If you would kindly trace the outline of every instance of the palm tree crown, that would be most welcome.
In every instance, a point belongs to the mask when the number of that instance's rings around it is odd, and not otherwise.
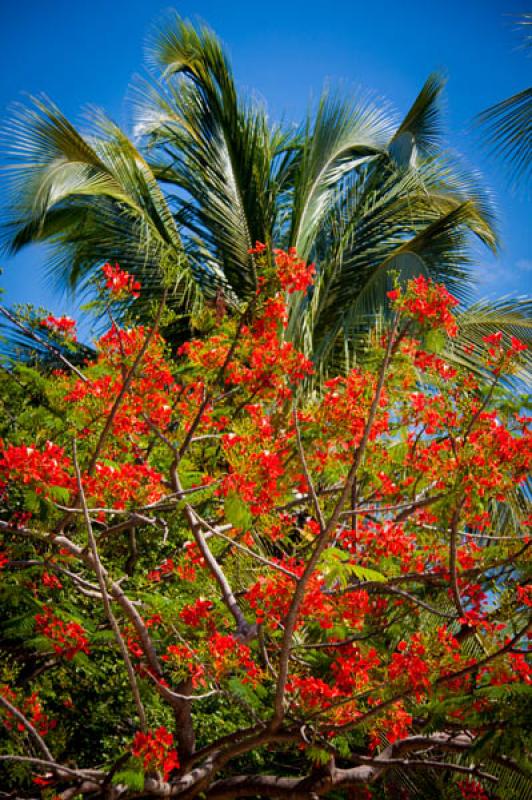
[[[4,233],[8,250],[14,253],[32,241],[50,244],[50,274],[63,286],[84,288],[100,263],[113,259],[142,280],[145,305],[160,295],[164,284],[170,291],[170,304],[185,336],[195,311],[222,291],[227,309],[239,310],[255,292],[257,278],[254,258],[248,251],[256,240],[296,247],[301,256],[319,264],[314,291],[292,305],[288,334],[327,371],[331,363],[352,358],[368,322],[386,311],[386,294],[393,273],[405,278],[422,272],[443,283],[465,304],[471,297],[474,275],[470,252],[472,236],[494,251],[497,245],[492,206],[477,178],[442,149],[440,101],[443,80],[431,74],[403,120],[398,121],[384,104],[326,93],[297,131],[270,124],[264,107],[239,95],[227,57],[217,37],[208,28],[196,27],[176,16],[150,40],[149,55],[152,77],[135,86],[135,126],[132,138],[99,111],[90,111],[90,129],[81,134],[48,99],[34,99],[30,107],[19,107],[8,126],[6,148],[13,162],[8,172],[11,199]],[[462,336],[472,340],[496,327],[521,335],[528,330],[529,306],[507,300],[495,307],[474,306],[462,319]]]

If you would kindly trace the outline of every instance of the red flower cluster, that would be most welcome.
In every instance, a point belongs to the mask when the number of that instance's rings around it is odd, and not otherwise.
[[[248,253],[250,254],[259,255],[266,251],[267,249],[267,245],[259,241],[256,241],[254,247],[248,249]]]
[[[17,446],[11,445],[0,452],[0,488],[6,488],[9,482],[21,482],[32,487],[37,494],[41,494],[48,499],[55,500],[55,487],[75,493],[77,489],[77,483],[73,473],[72,461],[65,454],[64,449],[49,440],[42,451],[34,447]],[[94,475],[83,475],[83,482],[86,495],[96,505],[125,509],[130,502],[152,503],[161,498],[164,491],[161,481],[163,476],[144,463],[132,463],[127,461],[114,466],[97,461]]]
[[[106,288],[112,296],[118,299],[122,299],[130,295],[137,299],[140,295],[141,284],[131,275],[120,268],[118,264],[113,267],[109,262],[102,266],[102,271],[106,280]]]
[[[154,731],[145,733],[138,731],[135,735],[131,748],[133,756],[141,760],[145,771],[155,771],[160,770],[163,774],[165,782],[172,771],[179,768],[179,760],[177,752],[174,747],[173,735],[162,725]]]
[[[114,466],[97,462],[94,476],[85,476],[84,485],[86,493],[96,505],[106,506],[121,510],[134,503],[148,504],[158,501],[164,493],[162,482],[162,476],[154,469],[143,463],[124,463]]]
[[[171,575],[175,570],[175,563],[172,558],[168,558],[163,561],[157,568],[148,572],[147,575],[148,580],[155,582],[160,582],[163,576],[167,575]]]
[[[55,574],[44,571],[42,575],[41,581],[43,586],[50,589],[59,589],[64,588],[62,584]]]
[[[9,481],[32,485],[37,494],[53,495],[54,487],[66,488],[70,491],[75,489],[75,482],[70,472],[71,466],[70,460],[65,457],[64,449],[48,440],[42,452],[34,446],[24,446],[8,445],[0,454],[0,488],[5,487]]]
[[[44,711],[40,700],[36,692],[34,692],[26,698],[19,700],[17,693],[8,686],[4,684],[0,686],[0,694],[14,706],[21,711],[37,730],[41,736],[45,736],[58,725],[56,720],[51,720]],[[12,713],[0,706],[0,712],[4,717],[3,723],[7,729],[11,729],[15,727],[20,732],[25,732],[25,727],[21,722],[15,721]]]
[[[52,333],[63,337],[73,342],[77,341],[76,332],[76,321],[67,316],[56,317],[50,314],[45,318],[40,321],[40,325],[48,330]]]
[[[326,709],[330,707],[334,700],[340,696],[340,692],[336,688],[329,686],[326,682],[319,678],[312,676],[307,676],[291,675],[287,682],[286,689],[288,694],[293,695],[300,707],[306,711],[311,711],[317,708],[322,709]]]
[[[195,628],[199,627],[204,620],[208,619],[210,611],[213,607],[213,602],[199,598],[194,603],[184,606],[179,615],[185,624]]]
[[[35,615],[36,628],[39,633],[49,639],[55,652],[59,655],[64,656],[69,662],[79,651],[90,655],[89,643],[86,635],[86,631],[77,623],[72,621],[67,623],[55,616],[51,608],[44,606],[43,613],[39,613]]]
[[[426,651],[424,646],[421,642],[421,637],[419,633],[414,633],[408,643],[403,640],[399,642],[397,648],[398,652],[392,654],[391,662],[388,668],[389,679],[393,681],[406,679],[417,697],[421,696],[420,690],[429,686],[430,682],[428,677],[429,673],[429,668],[424,657]]]
[[[473,779],[466,780],[458,781],[457,785],[463,799],[464,800],[488,800],[488,796],[483,787],[479,782]]]
[[[373,673],[381,666],[381,660],[374,647],[364,648],[354,644],[341,652],[332,663],[330,668],[335,680],[335,685],[347,697],[365,688],[370,681]]]
[[[274,250],[278,278],[282,288],[290,294],[299,291],[304,292],[313,282],[313,278],[316,272],[315,265],[311,264],[307,265],[306,262],[298,257],[296,249],[292,246],[287,252],[280,249]]]
[[[228,673],[235,670],[242,670],[247,674],[243,681],[255,684],[262,673],[251,657],[251,652],[249,647],[238,642],[233,635],[224,635],[216,632],[208,639],[208,648],[213,664],[216,676],[219,680]]]
[[[392,301],[394,309],[402,312],[413,318],[421,325],[430,325],[430,327],[442,327],[451,336],[455,336],[457,332],[457,325],[451,309],[458,305],[459,301],[450,294],[443,284],[437,284],[427,279],[422,274],[417,277],[408,281],[406,291],[398,288],[388,292],[388,298]]]
[[[483,340],[488,346],[488,355],[487,366],[493,370],[494,374],[499,374],[508,368],[510,364],[518,358],[520,354],[524,352],[528,349],[527,345],[522,342],[514,336],[511,336],[509,346],[505,344],[502,331],[499,331],[484,337]]]
[[[167,649],[166,654],[162,656],[162,660],[166,662],[179,672],[181,677],[190,677],[193,688],[205,685],[205,669],[198,657],[197,651],[185,645],[170,645]]]
[[[127,331],[114,326],[98,341],[99,355],[94,365],[94,375],[89,369],[86,381],[77,380],[64,397],[65,402],[74,404],[82,414],[82,420],[85,424],[83,434],[86,438],[94,429],[94,421],[108,415],[122,386],[124,370],[129,369],[143,346],[149,331],[141,326]],[[124,399],[113,421],[112,433],[117,436],[132,436],[136,441],[150,431],[149,419],[162,429],[166,429],[172,417],[172,396],[179,391],[166,360],[163,339],[158,335],[154,335],[143,357],[130,391]]]
[[[490,356],[494,357],[503,350],[503,333],[499,331],[497,332],[483,337],[483,341],[490,346],[489,351]],[[526,344],[525,344],[515,337],[511,335],[510,340],[510,346],[507,351],[513,355],[527,350],[528,348]]]
[[[378,725],[372,731],[370,735],[370,741],[369,748],[373,751],[379,748],[383,743],[382,739],[384,738],[384,742],[392,744],[405,738],[409,733],[413,718],[410,714],[406,712],[402,703],[398,702],[393,709],[387,711],[384,716],[380,719]]]

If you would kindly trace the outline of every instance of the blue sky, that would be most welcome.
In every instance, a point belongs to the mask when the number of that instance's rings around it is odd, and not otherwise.
[[[525,57],[515,26],[515,17],[527,9],[522,0],[433,0],[361,2],[357,0],[265,0],[261,2],[199,0],[173,4],[182,16],[207,22],[223,40],[231,58],[239,88],[254,93],[266,102],[272,118],[298,121],[326,83],[349,90],[365,89],[387,99],[400,111],[406,110],[431,70],[441,70],[447,75],[446,116],[448,145],[464,154],[467,163],[481,171],[486,185],[492,190],[499,212],[502,249],[497,259],[479,250],[481,285],[478,294],[490,296],[528,293],[532,276],[532,251],[530,233],[530,206],[526,199],[510,194],[501,168],[480,149],[472,129],[472,118],[487,106],[530,85],[532,59]],[[162,19],[172,4],[153,0],[3,0],[3,26],[0,35],[0,118],[5,120],[11,102],[23,99],[23,93],[46,93],[70,118],[79,120],[84,105],[99,105],[127,128],[130,120],[126,96],[131,77],[143,70],[143,47],[151,26]],[[47,306],[56,312],[73,311],[71,303],[51,290],[43,271],[44,254],[39,247],[31,247],[15,258],[0,257],[5,272],[1,279],[7,303],[27,301]]]

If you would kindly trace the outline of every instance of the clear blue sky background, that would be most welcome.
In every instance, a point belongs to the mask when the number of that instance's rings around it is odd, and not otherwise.
[[[389,99],[398,110],[405,112],[429,73],[438,68],[447,74],[446,117],[449,146],[462,152],[470,165],[479,168],[495,197],[499,212],[502,251],[496,259],[479,250],[480,295],[527,294],[532,276],[529,202],[510,193],[499,164],[492,163],[480,149],[471,128],[473,117],[491,104],[530,85],[532,59],[526,57],[515,29],[515,17],[530,9],[520,0],[423,0],[362,2],[358,0],[248,0],[177,2],[173,5],[182,16],[207,22],[226,43],[240,88],[256,93],[267,102],[272,119],[300,120],[310,100],[318,96],[324,83],[370,90]],[[143,50],[147,33],[173,4],[150,0],[3,0],[0,40],[0,117],[6,119],[9,105],[25,93],[47,93],[70,118],[79,120],[83,105],[98,104],[126,127],[130,122],[126,95],[131,76],[143,70]],[[30,301],[58,312],[73,311],[70,302],[54,293],[44,277],[42,249],[33,246],[15,258],[1,258],[5,273],[1,280],[9,303]]]

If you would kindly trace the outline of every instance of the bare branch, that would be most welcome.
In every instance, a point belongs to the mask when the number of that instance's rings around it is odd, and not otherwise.
[[[44,740],[32,724],[21,711],[12,704],[0,693],[0,705],[4,707],[7,711],[19,721],[27,731],[34,743],[49,761],[53,761],[53,757]]]
[[[296,580],[299,578],[295,573],[257,553],[234,539],[227,536],[218,529],[212,526],[199,515],[197,511],[193,509],[196,520],[208,530],[212,535],[222,539],[232,546],[244,552],[254,559],[275,570],[277,570]]]
[[[183,508],[189,525],[199,549],[211,573],[220,587],[224,601],[236,621],[237,627],[237,635],[245,642],[256,635],[256,625],[251,625],[246,619],[237,602],[228,580],[209,547],[202,532],[202,522],[191,505],[187,502]],[[181,484],[176,463],[174,461],[172,478],[176,492],[182,491]]]
[[[139,691],[135,674],[131,660],[109,601],[106,578],[103,572],[88,510],[78,461],[76,443],[74,439],[73,446],[73,459],[76,475],[79,498],[82,506],[94,567],[98,582],[106,615],[112,629],[126,667],[129,682],[139,717],[141,730],[146,731],[146,717]]]

